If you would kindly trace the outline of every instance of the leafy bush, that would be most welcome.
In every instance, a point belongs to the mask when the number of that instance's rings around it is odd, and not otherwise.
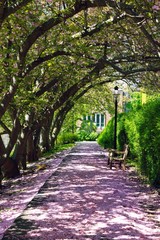
[[[60,134],[58,138],[58,142],[61,144],[64,144],[73,143],[78,140],[78,135],[74,133],[68,132],[69,133],[66,132],[61,134]]]
[[[149,179],[150,183],[156,186],[160,186],[160,99],[159,98],[148,101],[142,108],[130,111],[129,113],[121,114],[118,117],[117,132],[118,148],[122,149],[123,143],[128,143],[130,148],[130,155],[136,162],[141,174],[145,175]],[[104,147],[113,147],[114,118],[112,118],[104,130],[100,135],[98,139],[98,143]]]
[[[99,144],[105,148],[113,148],[114,146],[113,147],[114,135],[114,118],[112,118],[108,123],[104,130],[103,130],[99,136],[97,141],[98,141]]]
[[[121,150],[124,148],[124,144],[128,143],[128,140],[125,127],[125,122],[126,114],[124,113],[122,113],[118,115],[117,122],[117,148]]]
[[[78,131],[78,140],[81,141],[86,141],[84,140],[89,141],[96,141],[99,135],[99,134],[95,132],[90,132],[92,133],[88,134],[84,131],[80,131],[79,133]]]
[[[85,139],[91,141],[96,141],[99,135],[97,132],[91,132],[88,137],[88,139]]]
[[[78,140],[82,141],[86,140],[91,141],[95,141],[97,139],[98,135],[98,133],[96,131],[97,128],[93,122],[91,121],[85,120],[87,121],[83,121],[79,130],[77,133],[78,135]]]
[[[98,143],[105,148],[114,148],[114,130],[115,118],[113,117],[108,123],[106,127],[99,136],[98,139]],[[125,128],[125,119],[124,114],[119,114],[117,120],[117,145],[118,149],[123,149],[125,142],[126,144],[127,138]]]
[[[140,139],[140,137],[139,130],[138,130],[141,119],[141,114],[137,111],[132,111],[128,113],[130,114],[126,114],[125,119],[125,130],[129,145],[130,149],[130,155],[134,158],[141,157]]]
[[[129,141],[130,151],[131,154],[134,159],[137,159],[137,165],[142,175],[146,175],[152,185],[160,186],[160,158],[159,154],[160,146],[160,99],[155,99],[157,100],[152,100],[146,103],[140,110],[136,111],[132,111],[126,116],[125,123],[126,134]]]
[[[143,111],[141,111],[141,115],[142,115],[139,127],[140,141],[141,152],[140,165],[141,170],[149,179],[154,185],[160,185],[160,100],[158,97],[156,100],[150,101],[146,104],[145,105]]]

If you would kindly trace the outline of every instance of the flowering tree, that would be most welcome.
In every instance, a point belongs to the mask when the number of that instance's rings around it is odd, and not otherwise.
[[[100,83],[106,84],[116,80],[125,79],[126,82],[155,88],[159,87],[159,73],[160,67],[159,62],[160,58],[159,51],[160,47],[158,25],[159,27],[159,2],[147,1],[130,1],[80,0],[74,1],[70,0],[62,1],[38,0],[21,0],[17,1],[5,0],[0,0],[0,40],[1,44],[0,53],[0,69],[1,73],[0,80],[0,90],[1,94],[0,105],[0,125],[4,132],[8,133],[10,141],[5,147],[0,135],[0,166],[3,166],[3,171],[9,176],[17,175],[19,162],[26,169],[26,161],[36,160],[38,157],[40,135],[44,136],[44,149],[50,148],[51,142],[51,138],[50,133],[58,134],[59,130],[68,111],[73,107],[75,102],[89,89]],[[8,165],[12,166],[9,171]]]

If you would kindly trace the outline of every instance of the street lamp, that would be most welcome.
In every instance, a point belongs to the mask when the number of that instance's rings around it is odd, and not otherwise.
[[[114,94],[113,92],[115,103],[115,117],[114,132],[114,149],[117,149],[117,114],[118,100],[119,91],[118,90],[118,86],[115,86],[114,89]]]

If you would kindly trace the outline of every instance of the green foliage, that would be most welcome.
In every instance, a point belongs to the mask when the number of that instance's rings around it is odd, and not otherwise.
[[[139,125],[140,143],[141,152],[140,165],[141,170],[149,179],[154,185],[160,185],[160,158],[159,154],[160,150],[160,100],[158,97],[157,99],[153,101],[149,101],[144,107],[143,111],[141,111],[141,120]]]
[[[114,148],[114,128],[115,118],[113,117],[108,123],[106,127],[103,131],[98,138],[98,143],[105,148]],[[125,128],[125,114],[119,114],[117,120],[117,145],[118,149],[123,149],[124,145],[127,141],[127,138]]]
[[[78,138],[77,134],[69,132],[65,132],[65,133],[60,134],[58,138],[58,143],[60,144],[64,144],[73,143],[78,140]]]
[[[139,111],[131,111],[130,113],[126,115],[125,122],[125,129],[126,133],[129,143],[130,149],[130,153],[133,158],[140,157],[141,154],[139,153],[141,152],[140,147],[140,135],[138,129],[139,123],[140,125],[141,117],[141,113],[140,115]]]
[[[91,132],[86,140],[92,141],[96,141],[98,137],[99,134],[96,132]]]
[[[126,108],[128,111],[133,110],[137,110],[141,108],[142,106],[142,93],[138,92],[133,92],[131,95],[130,102],[129,100],[126,104]]]
[[[117,120],[118,120],[117,127],[117,148],[121,150],[124,148],[124,144],[128,143],[127,134],[126,136],[125,122],[125,118],[126,114],[124,113],[120,114],[119,113]]]
[[[54,111],[53,115],[56,122],[64,118],[65,111],[56,121],[56,111],[70,104],[74,104],[80,96],[92,87],[97,88],[81,99],[86,109],[78,109],[81,115],[87,110],[89,114],[97,110],[113,112],[112,94],[107,85],[111,82],[116,81],[119,77],[119,73],[123,72],[130,84],[138,84],[152,87],[156,89],[159,83],[158,66],[159,68],[158,50],[155,46],[159,40],[159,22],[157,9],[153,9],[153,2],[128,0],[125,5],[121,1],[117,1],[121,4],[115,4],[111,1],[101,1],[100,8],[96,1],[89,1],[85,6],[84,1],[75,1],[71,0],[61,1],[25,1],[21,0],[15,1],[7,0],[9,1],[1,1],[1,9],[4,9],[7,14],[2,14],[0,24],[1,28],[0,41],[1,45],[0,52],[0,70],[1,74],[0,81],[0,109],[1,120],[11,132],[10,136],[14,136],[14,126],[16,116],[21,124],[21,129],[25,128],[27,124],[30,129],[42,123],[44,129],[46,124],[44,120],[47,113]],[[67,134],[61,137],[64,142],[73,141],[74,136],[67,133],[71,131],[75,132],[78,114],[74,114],[66,119],[67,125],[63,128]],[[84,128],[80,130],[79,134],[82,139],[92,139],[96,138],[96,132]],[[123,136],[119,141],[120,147],[123,143],[124,131],[123,123],[120,127],[120,135]],[[86,18],[82,9],[89,8],[92,4],[92,11],[86,9]],[[26,122],[25,118],[26,114],[30,116],[29,121]],[[109,60],[106,66],[105,54]],[[148,30],[148,34],[144,34],[144,28]],[[18,136],[21,135],[20,128]],[[134,71],[137,74],[135,79]],[[54,123],[52,126],[59,125]],[[16,149],[14,145],[12,149]],[[5,130],[1,128],[0,131]]]
[[[109,87],[110,86],[103,84],[105,85],[95,85],[94,88],[90,89],[76,104],[76,105],[80,111],[82,117],[82,111],[84,115],[91,115],[95,112],[105,112],[106,110],[106,109],[110,112],[114,112],[114,105],[112,99],[112,93]]]
[[[127,116],[125,122],[126,133],[129,140],[130,152],[134,158],[138,160],[137,165],[140,171],[143,175],[147,176],[150,182],[155,185],[160,185],[160,160],[159,156],[160,142],[160,130],[159,126],[160,114],[160,101],[158,98],[157,100],[153,100],[144,105],[143,109],[136,111],[130,112]]]
[[[98,135],[98,133],[96,131],[97,127],[95,125],[92,121],[86,121],[88,120],[84,121],[83,121],[80,128],[78,132],[78,140],[82,141],[85,140],[95,141],[97,139]]]
[[[78,140],[81,141],[96,141],[98,137],[98,133],[94,132],[92,132],[89,134],[88,135],[85,131],[82,131],[78,132]]]
[[[118,148],[122,149],[123,144],[128,142],[130,149],[130,155],[134,160],[141,174],[145,175],[149,179],[150,183],[156,186],[160,186],[160,154],[159,156],[160,150],[160,99],[158,98],[154,99],[154,98],[149,101],[140,109],[135,111],[131,111],[128,113],[122,114],[118,116],[118,123],[117,132]],[[114,118],[112,118],[105,129],[99,137],[97,142],[104,147],[113,147],[113,136]]]
[[[99,135],[98,139],[98,143],[105,148],[113,148],[114,134],[114,118],[112,118],[108,123],[107,125],[100,135]]]

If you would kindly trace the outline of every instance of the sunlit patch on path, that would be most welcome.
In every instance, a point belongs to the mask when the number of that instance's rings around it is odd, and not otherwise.
[[[17,218],[14,225],[4,235],[3,240],[16,239],[45,239],[49,240],[68,239],[79,239],[83,240],[88,239],[100,239],[139,240],[160,240],[160,225],[158,217],[158,196],[155,194],[157,201],[154,209],[155,215],[151,217],[144,206],[153,202],[148,188],[140,185],[137,179],[129,179],[129,172],[115,169],[111,170],[108,168],[106,158],[103,152],[95,142],[84,143],[79,143],[65,159],[58,169],[46,182],[39,192],[31,202],[21,216]]]

